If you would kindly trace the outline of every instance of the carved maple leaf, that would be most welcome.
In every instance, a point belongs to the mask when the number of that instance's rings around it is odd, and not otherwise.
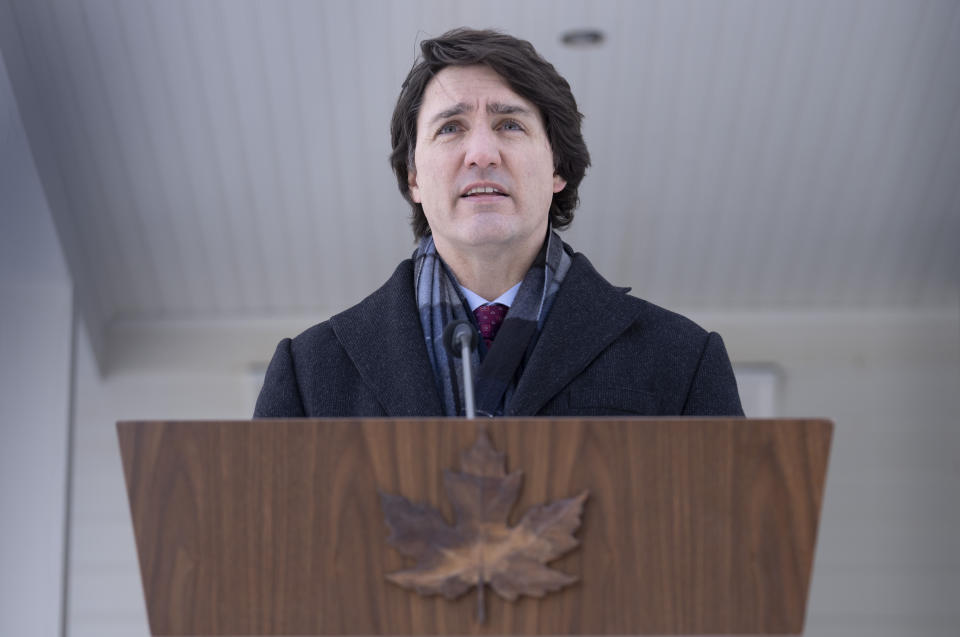
[[[573,533],[579,526],[587,490],[577,496],[530,508],[515,527],[508,527],[508,516],[518,496],[522,480],[521,470],[506,475],[504,455],[495,450],[482,429],[473,446],[460,455],[462,474],[444,470],[443,482],[454,510],[455,524],[451,527],[438,510],[430,506],[415,504],[401,496],[381,493],[381,504],[390,533],[388,542],[402,553],[418,560],[414,567],[386,575],[390,581],[425,595],[441,594],[450,600],[458,597],[474,586],[478,587],[478,620],[483,621],[483,591],[486,583],[503,598],[511,600],[522,594],[539,597],[575,582],[577,578],[545,565],[578,545]]]

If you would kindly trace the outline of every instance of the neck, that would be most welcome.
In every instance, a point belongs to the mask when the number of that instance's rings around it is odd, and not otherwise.
[[[467,252],[449,249],[437,244],[437,251],[456,276],[460,284],[487,300],[494,300],[522,280],[532,264],[542,245],[540,242],[521,251],[514,249],[506,252],[502,246],[492,246],[487,248],[471,250]]]

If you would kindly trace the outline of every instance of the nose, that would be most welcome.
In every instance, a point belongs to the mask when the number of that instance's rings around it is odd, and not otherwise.
[[[478,166],[480,169],[499,166],[501,159],[499,149],[499,139],[494,131],[485,126],[481,126],[473,129],[465,139],[465,149],[464,162],[467,167]]]

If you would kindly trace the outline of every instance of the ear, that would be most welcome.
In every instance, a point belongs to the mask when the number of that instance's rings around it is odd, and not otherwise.
[[[408,186],[411,199],[416,203],[422,203],[418,185],[417,182],[417,177],[416,170],[412,168],[408,168]]]
[[[567,181],[558,174],[555,173],[553,177],[553,192],[558,193],[562,191],[565,187],[567,185]]]

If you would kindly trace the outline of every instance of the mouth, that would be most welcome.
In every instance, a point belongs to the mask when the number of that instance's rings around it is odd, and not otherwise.
[[[488,184],[471,184],[461,193],[460,197],[467,199],[489,199],[494,198],[509,197],[509,195],[503,187],[497,184]]]

